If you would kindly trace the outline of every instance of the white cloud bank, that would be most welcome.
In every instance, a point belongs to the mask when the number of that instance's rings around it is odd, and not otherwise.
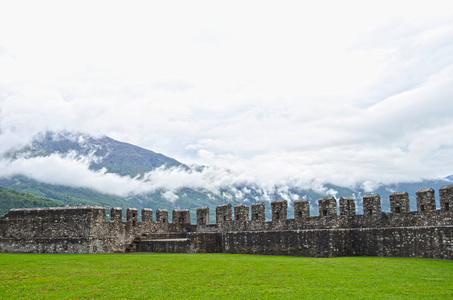
[[[277,192],[289,200],[297,200],[300,196],[289,192],[290,187],[313,189],[321,193],[334,194],[335,192],[324,187],[322,182],[309,179],[297,182],[301,178],[290,178],[291,173],[279,174],[259,174],[247,171],[247,161],[236,165],[229,165],[233,169],[227,169],[217,166],[205,168],[200,172],[191,171],[181,168],[174,168],[168,169],[160,168],[145,174],[143,178],[132,178],[128,176],[121,176],[111,173],[107,173],[105,169],[94,171],[89,169],[90,162],[98,157],[78,157],[70,153],[66,155],[56,153],[49,156],[29,158],[22,157],[14,160],[0,160],[0,177],[9,177],[17,175],[23,175],[49,184],[66,185],[76,187],[87,187],[105,193],[126,196],[156,192],[161,192],[164,197],[173,202],[178,199],[177,192],[183,188],[192,188],[205,190],[214,194],[220,194],[225,190],[229,191],[227,197],[232,194],[240,199],[252,192],[243,186],[255,188],[260,194],[261,200],[270,200],[270,195]]]
[[[56,156],[30,160],[22,160],[2,165],[1,176],[19,172],[42,181],[91,187],[122,194],[148,190],[163,186],[173,189],[184,186],[196,186],[216,190],[220,187],[246,182],[255,184],[266,189],[323,182],[352,186],[360,184],[370,187],[376,184],[444,177],[453,173],[453,33],[453,5],[448,1],[381,1],[374,3],[359,1],[321,1],[311,5],[296,1],[273,2],[255,1],[219,2],[215,1],[155,3],[78,2],[70,5],[56,1],[29,1],[4,4],[0,13],[0,153],[25,146],[36,133],[46,130],[68,130],[108,136],[165,154],[186,163],[196,163],[211,166],[200,174],[160,170],[147,175],[149,182],[88,170],[86,162]]]

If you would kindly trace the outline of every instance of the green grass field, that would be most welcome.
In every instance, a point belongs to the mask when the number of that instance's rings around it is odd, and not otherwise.
[[[397,299],[405,298],[416,299],[453,299],[453,261],[434,260],[430,259],[363,257],[319,258],[249,255],[205,254],[86,254],[12,254],[0,253],[0,299],[24,298],[31,299],[41,298],[46,299],[91,298],[91,299],[134,298],[140,299],[223,298],[245,299],[282,298],[294,299],[301,298],[366,298]]]

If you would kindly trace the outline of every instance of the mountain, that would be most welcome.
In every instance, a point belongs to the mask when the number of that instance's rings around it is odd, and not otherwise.
[[[0,217],[7,213],[10,209],[17,208],[24,208],[47,207],[57,207],[62,206],[61,204],[49,199],[35,197],[34,195],[20,192],[6,188],[0,187]]]
[[[108,137],[95,138],[85,134],[64,132],[48,132],[37,137],[29,145],[18,151],[8,153],[5,157],[9,160],[24,158],[46,157],[55,154],[79,158],[89,158],[89,168],[94,171],[105,169],[109,173],[141,179],[145,173],[158,169],[169,169],[176,168],[183,171],[200,172],[204,168],[197,166],[192,170],[186,165],[164,155],[129,144],[117,141]],[[108,208],[113,207],[122,207],[125,214],[126,208],[133,207],[140,209],[144,208],[161,209],[191,209],[193,220],[196,216],[196,208],[203,206],[211,207],[211,218],[215,217],[215,207],[226,202],[242,203],[242,199],[237,199],[226,190],[222,191],[222,195],[210,192],[200,188],[180,188],[174,194],[170,193],[174,200],[168,201],[168,191],[161,189],[146,193],[136,194],[121,197],[113,194],[100,192],[93,189],[41,182],[21,175],[6,178],[0,178],[0,186],[6,187],[38,196],[49,198],[66,205],[100,205]]]
[[[445,177],[444,180],[449,181],[453,183],[453,175],[452,175]]]
[[[17,175],[6,178],[0,178],[0,186],[50,199],[64,205],[100,205],[108,208],[113,207],[122,207],[124,214],[127,207],[159,209],[191,209],[192,222],[196,220],[196,208],[206,206],[210,208],[210,219],[215,220],[215,207],[226,202],[234,204],[244,203],[250,206],[252,202],[264,201],[266,205],[266,216],[270,216],[270,200],[289,199],[308,199],[311,205],[311,215],[318,215],[317,202],[319,198],[331,195],[335,192],[337,198],[342,197],[352,197],[356,199],[358,206],[357,211],[361,212],[361,199],[365,194],[376,193],[381,195],[382,208],[385,212],[390,210],[388,197],[392,191],[406,191],[410,194],[411,208],[415,209],[415,193],[419,188],[432,187],[437,191],[441,186],[453,183],[449,178],[442,180],[427,180],[415,183],[398,183],[380,186],[373,191],[365,191],[360,188],[349,188],[325,183],[321,189],[310,189],[291,186],[282,188],[278,187],[265,190],[256,183],[239,184],[223,187],[216,191],[209,191],[200,187],[182,187],[171,191],[164,188],[155,189],[150,192],[136,192],[124,196],[120,196],[87,188],[47,183],[25,177],[21,175]],[[44,157],[56,154],[63,156],[88,159],[90,170],[97,171],[102,169],[109,173],[116,174],[122,176],[129,176],[142,184],[147,184],[146,173],[157,170],[180,170],[192,175],[201,176],[206,167],[194,166],[188,166],[174,159],[158,153],[106,137],[95,138],[86,134],[63,132],[48,132],[39,136],[29,145],[19,151],[11,152],[6,155],[6,159],[11,160],[22,158]],[[288,211],[288,217],[293,217],[293,210],[289,206]]]
[[[187,166],[167,156],[126,143],[120,142],[105,136],[100,138],[96,138],[86,135],[78,133],[60,132],[46,132],[35,139],[30,145],[19,151],[13,152],[8,154],[9,158],[14,159],[20,156],[32,157],[43,156],[47,156],[56,153],[63,155],[74,154],[79,157],[92,157],[96,158],[90,163],[90,169],[97,170],[104,168],[110,173],[115,173],[122,176],[129,175],[133,177],[140,175],[160,167],[168,168],[177,167],[188,169]]]

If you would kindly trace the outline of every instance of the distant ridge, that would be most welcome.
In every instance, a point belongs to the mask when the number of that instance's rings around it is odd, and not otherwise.
[[[357,212],[361,214],[362,204],[362,197],[367,194],[376,193],[381,195],[382,211],[390,211],[389,196],[393,191],[407,191],[410,196],[411,209],[415,209],[415,192],[421,188],[431,187],[437,190],[442,186],[450,184],[453,180],[453,175],[437,180],[426,180],[409,183],[395,183],[377,186],[374,190],[365,190],[358,185],[357,187],[344,187],[327,183],[323,184],[324,190],[316,190],[293,186],[284,186],[282,190],[277,187],[272,190],[263,190],[258,183],[251,182],[222,187],[218,192],[209,191],[200,187],[183,187],[176,190],[168,191],[163,188],[152,192],[125,196],[119,196],[82,187],[46,183],[20,175],[15,176],[0,178],[0,186],[32,194],[36,196],[51,199],[65,205],[100,205],[106,207],[121,207],[125,209],[129,207],[158,209],[158,208],[171,210],[183,207],[193,210],[193,217],[197,207],[206,206],[211,208],[209,217],[214,218],[216,205],[227,203],[237,204],[242,203],[248,204],[261,201],[268,203],[273,200],[287,199],[290,194],[292,199],[306,199],[310,201],[312,213],[317,213],[317,200],[322,197],[329,196],[325,191],[332,191],[337,194],[346,197],[351,197],[357,200]],[[37,136],[31,144],[18,151],[7,153],[8,160],[48,156],[57,154],[89,160],[89,168],[96,171],[104,169],[109,173],[140,178],[146,173],[161,168],[165,169],[178,168],[193,173],[201,172],[207,167],[193,166],[188,166],[174,159],[153,151],[115,140],[106,136],[98,138],[83,133],[61,132],[46,132]],[[289,218],[293,212],[288,210]],[[271,207],[265,206],[268,212]]]
[[[19,192],[11,189],[0,187],[0,217],[7,213],[10,209],[17,208],[26,208],[49,207],[58,207],[63,205],[54,201],[49,199],[41,198],[36,197],[31,194]]]
[[[443,179],[453,182],[453,175],[451,175],[446,177]]]
[[[94,170],[98,170],[104,168],[110,173],[115,173],[122,176],[129,175],[133,177],[140,175],[160,167],[168,168],[175,167],[188,168],[187,166],[170,157],[130,144],[118,141],[106,136],[99,138],[95,138],[86,134],[63,132],[48,132],[36,138],[29,147],[10,155],[26,154],[31,157],[42,156],[47,156],[54,153],[58,153],[65,154],[74,153],[78,156],[86,156],[93,155],[98,158],[91,163],[90,168]]]

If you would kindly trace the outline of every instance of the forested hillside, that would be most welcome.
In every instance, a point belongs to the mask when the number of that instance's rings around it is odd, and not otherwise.
[[[0,187],[0,217],[7,213],[10,209],[17,208],[24,208],[47,207],[54,207],[63,206],[61,204],[49,199],[41,198],[36,197],[31,194],[19,192],[11,189]]]

